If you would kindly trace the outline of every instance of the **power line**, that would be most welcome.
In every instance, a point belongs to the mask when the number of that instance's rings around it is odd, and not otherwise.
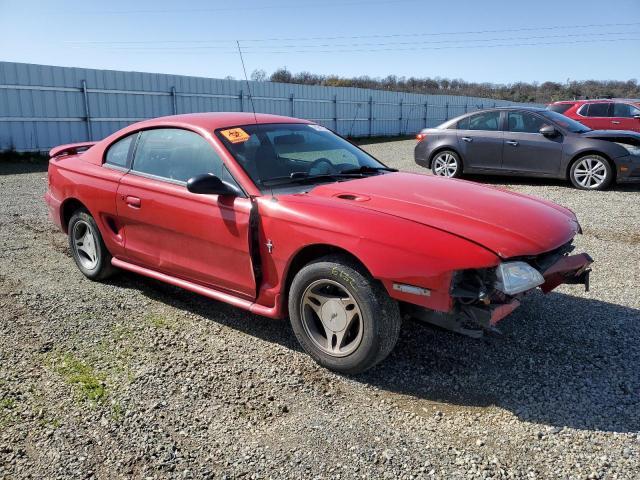
[[[635,26],[640,25],[640,22],[633,22],[629,23],[610,23],[579,25],[564,25],[531,27],[512,29],[501,29],[466,31],[431,32],[384,34],[357,35],[349,36],[343,36],[293,37],[288,37],[253,39],[239,39],[243,42],[253,42],[311,40],[330,40],[353,39],[380,38],[415,37],[441,36],[444,35],[466,35],[496,33],[510,33],[532,31],[545,31],[561,29],[583,29],[607,27],[614,27]],[[161,44],[216,43],[223,43],[234,44],[235,40],[223,39],[219,39],[199,40],[151,40],[129,41],[67,41],[64,43],[79,44],[117,44],[128,45]]]
[[[640,41],[640,37],[634,38],[601,39],[597,40],[582,40],[570,41],[548,42],[512,43],[488,45],[462,45],[454,46],[401,48],[367,49],[349,49],[327,50],[298,50],[276,51],[250,51],[244,52],[250,54],[280,54],[303,53],[339,53],[362,52],[400,51],[421,51],[434,50],[457,49],[470,49],[487,48],[510,47],[529,46],[558,45],[607,42],[630,41]]]
[[[415,48],[428,44],[468,43],[473,45],[479,42],[514,41],[556,38],[571,38],[589,36],[605,36],[609,37],[614,36],[634,34],[640,34],[640,31],[628,31],[630,32],[608,33],[590,33],[570,34],[537,36],[517,37],[502,37],[483,39],[452,39],[427,41],[397,42],[357,43],[322,44],[308,45],[301,45],[291,44],[244,47],[242,51],[256,53],[258,50],[278,48],[310,48],[309,52],[314,52],[318,48],[349,47],[411,45]],[[120,47],[116,46],[107,48],[121,50],[159,50],[164,51],[205,50],[228,49],[228,46],[196,46],[174,47],[150,47],[126,46]]]
[[[275,51],[249,51],[245,50],[243,54],[286,54],[309,53],[369,53],[386,51],[403,52],[428,51],[454,49],[474,49],[529,46],[553,46],[575,44],[588,44],[604,42],[633,41],[640,41],[640,37],[633,38],[599,39],[593,39],[569,41],[543,42],[515,43],[507,43],[488,45],[464,45],[433,47],[390,48],[374,49],[346,49],[324,50],[297,50]],[[174,51],[181,54],[209,54],[204,50],[193,51],[185,50],[172,50],[162,49],[154,50],[133,48],[127,50],[132,53],[150,54],[154,53],[163,54]],[[216,54],[237,54],[237,51],[220,51]],[[115,47],[110,50],[120,51],[122,48]]]

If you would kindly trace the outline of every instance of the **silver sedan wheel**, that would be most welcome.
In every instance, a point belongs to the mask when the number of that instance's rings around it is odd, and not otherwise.
[[[584,157],[574,169],[574,178],[578,184],[587,189],[595,189],[601,186],[607,179],[607,170],[602,160],[596,157]]]
[[[459,167],[457,159],[449,152],[443,152],[436,157],[433,162],[433,173],[438,176],[453,177],[457,172]]]
[[[79,220],[74,224],[72,233],[73,245],[76,256],[84,268],[88,270],[94,270],[98,262],[97,243],[97,239],[90,224],[83,220]]]
[[[313,281],[305,290],[301,302],[301,311],[302,323],[306,333],[317,347],[329,355],[336,357],[346,356],[354,352],[361,343],[363,334],[363,322],[361,310],[353,297],[340,283],[327,279]]]

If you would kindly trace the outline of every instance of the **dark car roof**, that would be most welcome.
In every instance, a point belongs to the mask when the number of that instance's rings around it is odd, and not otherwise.
[[[507,106],[490,108],[475,110],[474,111],[465,113],[449,119],[434,128],[448,128],[448,126],[464,118],[480,113],[484,112],[499,111],[515,111],[520,110],[543,113],[547,112],[547,109],[545,108],[534,106],[521,106],[516,105],[512,106]]]

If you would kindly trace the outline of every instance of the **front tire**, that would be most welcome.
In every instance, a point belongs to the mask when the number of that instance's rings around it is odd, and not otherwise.
[[[604,157],[594,154],[590,154],[579,158],[572,164],[569,175],[570,180],[574,187],[584,190],[604,190],[609,187],[613,180],[614,172],[609,162]]]
[[[435,157],[433,158],[431,166],[432,173],[436,176],[441,176],[451,178],[459,178],[462,174],[462,163],[458,154],[451,150],[444,150],[437,153]]]
[[[111,256],[104,243],[94,218],[84,210],[78,210],[72,216],[69,222],[68,229],[68,235],[70,248],[74,259],[80,271],[88,278],[92,280],[101,280],[105,279],[114,273],[115,269],[111,264]]]
[[[397,303],[390,298],[383,286],[370,277],[357,263],[344,256],[333,255],[325,257],[302,268],[294,278],[289,293],[289,314],[292,328],[301,346],[318,364],[335,371],[347,374],[357,374],[369,369],[387,357],[397,342],[400,333],[401,317]]]

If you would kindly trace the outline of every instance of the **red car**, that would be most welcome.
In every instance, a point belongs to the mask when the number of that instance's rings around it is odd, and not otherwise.
[[[99,142],[66,145],[51,149],[46,198],[51,218],[68,236],[71,250],[79,270],[90,279],[103,280],[117,268],[132,271],[271,318],[288,317],[301,346],[320,364],[340,372],[358,373],[387,357],[398,339],[403,314],[411,314],[459,331],[489,329],[518,306],[523,295],[539,286],[546,292],[563,283],[587,284],[591,260],[587,254],[569,256],[573,238],[581,229],[572,211],[546,201],[467,182],[391,170],[354,145],[325,128],[305,120],[261,114],[209,113],[165,117],[133,124]]]
[[[550,104],[547,108],[577,121],[594,130],[624,130],[640,132],[640,100],[628,99],[608,99],[606,100],[595,100],[561,101]]]

